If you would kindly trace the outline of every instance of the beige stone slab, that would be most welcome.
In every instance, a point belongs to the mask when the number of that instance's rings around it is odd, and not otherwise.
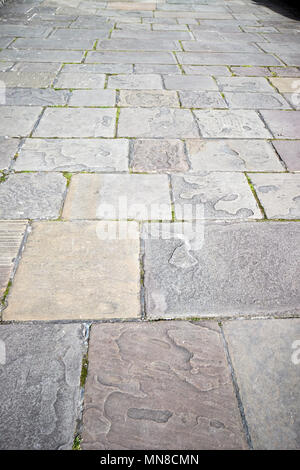
[[[45,222],[34,223],[32,231],[29,237],[8,298],[8,306],[3,312],[3,319],[20,321],[37,320],[109,319],[116,318],[137,318],[140,313],[139,290],[140,283],[139,262],[139,239],[135,238],[121,240],[111,239],[107,240],[103,239],[101,223],[82,221],[74,222]],[[137,231],[137,225],[132,221],[129,228],[135,235]]]
[[[12,272],[15,260],[18,254],[27,225],[27,221],[0,221],[0,295],[2,296],[8,284],[10,276]]]
[[[277,77],[273,77],[275,78],[270,78],[271,83],[277,88],[280,93],[299,93],[300,85],[300,79],[295,78]]]

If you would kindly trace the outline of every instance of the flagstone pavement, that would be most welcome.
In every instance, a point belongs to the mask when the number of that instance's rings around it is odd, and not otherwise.
[[[253,449],[300,449],[300,79],[300,24],[296,12],[273,1],[245,0],[8,0],[0,9],[0,288],[1,298],[0,339],[0,449]]]

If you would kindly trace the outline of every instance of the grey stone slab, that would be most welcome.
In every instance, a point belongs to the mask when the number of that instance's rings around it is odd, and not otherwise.
[[[13,271],[16,259],[20,250],[22,241],[26,230],[27,224],[25,221],[0,221],[0,297],[4,294]]]
[[[299,450],[300,397],[298,384],[299,380],[299,353],[300,319],[282,319],[229,322],[224,324],[224,330],[237,380],[254,450]]]
[[[156,175],[120,174],[116,175],[110,174],[80,174],[72,177],[69,192],[64,206],[63,217],[67,219],[95,219],[108,220],[106,219],[121,220],[131,219],[140,220],[171,220],[172,216],[171,211],[169,188],[169,184],[167,175]]]
[[[11,37],[0,37],[0,48],[5,48],[12,42],[13,38]]]
[[[53,219],[58,218],[63,201],[66,185],[66,179],[60,174],[27,173],[25,174],[11,174],[5,181],[0,184],[0,199],[1,203],[0,212],[0,218],[5,219]]]
[[[300,247],[299,246],[300,224],[296,223],[272,222],[248,222],[214,223],[210,222],[203,225],[193,225],[182,232],[182,225],[170,240],[159,238],[156,234],[149,239],[149,230],[146,234],[145,247],[145,283],[146,313],[148,318],[211,317],[278,315],[283,316],[299,313],[300,293],[298,280]]]
[[[139,39],[138,41],[134,38],[116,38],[114,39],[102,40],[98,42],[97,46],[97,50],[106,50],[129,51],[131,50],[136,51],[168,51],[181,50],[179,42],[174,40],[156,39],[148,40],[150,39]]]
[[[46,27],[30,26],[26,26],[10,24],[1,24],[1,36],[22,37],[38,37],[40,38],[45,37],[51,32],[51,28]]]
[[[269,83],[266,78],[262,77],[217,77],[216,79],[219,87],[221,91],[228,92],[251,92],[260,93],[267,92],[274,93],[274,89]]]
[[[186,143],[189,159],[191,163],[191,171],[197,172],[200,171],[277,171],[284,171],[284,167],[280,162],[271,144],[268,142],[260,140],[214,140],[188,139]]]
[[[286,44],[282,43],[274,42],[275,43],[264,42],[260,43],[258,42],[257,44],[260,48],[266,52],[274,53],[275,54],[281,56],[281,54],[298,53],[299,51],[299,43],[298,41],[296,42],[291,42]]]
[[[77,40],[82,37],[85,40],[90,40],[104,39],[109,36],[110,27],[105,28],[89,29],[85,29],[73,28],[75,29],[67,28],[60,28],[55,30],[51,35],[51,39],[73,40]]]
[[[170,74],[181,74],[181,72],[180,68],[176,65],[152,64],[136,64],[134,70],[135,73],[148,74]]]
[[[37,128],[34,132],[34,137],[114,137],[115,129],[116,113],[116,109],[103,109],[69,108],[47,108]]]
[[[69,101],[69,106],[87,106],[98,107],[96,106],[104,107],[115,106],[116,100],[116,92],[112,90],[76,90],[72,91],[70,100]]]
[[[258,52],[258,49],[253,44],[242,41],[242,42],[208,41],[182,41],[182,44],[185,51],[213,52],[228,52],[232,53],[237,52]]]
[[[13,45],[13,49],[24,49],[28,50],[32,49],[53,50],[78,50],[83,51],[92,49],[95,41],[92,39],[87,39],[83,36],[82,40],[79,35],[77,38],[66,39],[54,38],[17,38]]]
[[[299,138],[300,132],[300,112],[298,111],[263,110],[261,113],[265,122],[275,137],[280,139],[283,138],[291,139],[295,139]]]
[[[184,18],[209,19],[216,19],[214,20],[221,19],[219,20],[228,19],[232,19],[232,15],[231,14],[227,12],[221,13],[207,12],[200,14],[199,12],[179,11],[156,11],[154,16],[157,18],[168,17],[174,17],[178,18],[182,17]]]
[[[109,77],[107,87],[113,89],[131,89],[135,90],[139,89],[143,90],[152,89],[163,89],[163,83],[160,75],[156,74],[131,74],[127,75],[123,75],[114,75]]]
[[[83,16],[78,16],[76,20],[72,23],[72,29],[78,29],[76,28],[83,29],[102,29],[108,27],[110,28],[114,25],[108,22],[107,22],[106,18],[102,18],[98,16],[87,16],[81,15]]]
[[[68,100],[69,95],[66,91],[60,90],[47,89],[27,88],[6,88],[5,95],[5,105],[10,106],[10,105],[15,106],[61,106],[66,104]]]
[[[270,67],[270,70],[278,76],[285,77],[300,77],[300,69],[296,67]]]
[[[180,107],[179,102],[177,94],[175,91],[165,90],[121,90],[119,94],[119,98],[118,105],[124,107]]]
[[[0,62],[0,72],[6,72],[8,71],[13,67],[14,63],[15,62]]]
[[[100,64],[66,64],[63,69],[63,73],[74,73],[72,74],[80,73],[84,73],[89,74],[93,73],[98,74],[115,74],[124,73],[128,74],[133,72],[133,66],[130,64],[104,64],[98,63]]]
[[[294,174],[284,173],[282,174],[251,174],[250,176],[255,188],[257,195],[263,206],[268,218],[273,219],[300,219],[300,174]]]
[[[172,139],[137,139],[139,140],[134,140],[131,158],[131,169],[136,172],[158,173],[163,172],[185,172],[189,168],[183,142],[180,140]]]
[[[280,57],[280,58],[283,62],[285,64],[289,66],[300,66],[300,54],[298,53],[282,54],[281,52]]]
[[[121,109],[118,126],[118,137],[146,137],[187,138],[199,137],[198,129],[194,120],[192,114],[189,110],[166,108],[127,108]]]
[[[139,31],[135,29],[131,29],[129,30],[113,30],[111,37],[114,38],[132,38],[140,40],[176,40],[174,41],[183,40],[188,40],[193,38],[190,32],[174,31]]]
[[[5,83],[6,87],[39,88],[45,88],[50,86],[54,80],[55,74],[51,72],[40,72],[18,71],[19,72],[11,71],[7,72],[0,72],[0,80]]]
[[[163,78],[166,89],[183,90],[203,91],[212,90],[219,90],[214,80],[210,77],[201,76],[193,75],[164,75]]]
[[[231,69],[234,75],[239,76],[250,76],[261,77],[272,76],[272,74],[268,67],[255,67],[232,66]],[[271,67],[274,68],[278,68],[276,67]]]
[[[19,140],[17,139],[13,139],[5,137],[0,137],[0,169],[3,170],[7,170],[10,166],[12,160],[18,149],[19,144]]]
[[[25,106],[1,106],[0,134],[0,136],[9,136],[14,137],[25,136],[29,135],[33,128],[42,110],[42,107],[33,107],[29,108]]]
[[[46,52],[42,50],[27,50],[7,49],[0,52],[0,61],[6,60],[20,62],[18,61],[31,62],[57,62],[61,63],[66,62],[75,62],[80,63],[83,58],[83,52],[79,51],[59,51],[49,50]]]
[[[253,218],[258,219],[262,217],[261,213],[246,179],[245,175],[240,173],[218,172],[200,172],[196,175],[172,176],[171,181],[175,207],[175,214],[177,219],[181,220],[193,218],[220,219],[249,219]],[[195,210],[191,216],[185,214],[184,204],[190,204],[196,208],[197,205],[202,208],[198,216]]]
[[[300,141],[291,141],[287,140],[287,141],[281,140],[283,141],[273,141],[272,143],[280,157],[284,161],[289,171],[300,171]]]
[[[181,24],[182,25],[177,24],[173,24],[169,25],[165,24],[161,24],[157,23],[158,24],[153,24],[152,27],[153,31],[188,31],[188,29],[187,25]]]
[[[242,32],[241,31],[239,24],[236,20],[226,20],[222,21],[205,19],[201,19],[200,21],[200,25],[196,25],[191,28],[192,32],[196,30],[199,31],[210,31],[234,33],[234,32],[238,33]]]
[[[134,52],[136,51],[129,52],[125,51],[121,52],[116,51],[106,52],[102,52],[96,51],[94,52],[88,52],[86,59],[86,63],[118,63],[130,64],[134,63],[147,64],[176,64],[176,60],[173,54],[169,52],[153,52],[145,54],[142,52]],[[1,58],[1,52],[0,54],[0,60]]]
[[[0,339],[5,352],[5,363],[1,365],[2,372],[1,379],[2,400],[0,406],[1,413],[0,426],[0,449],[5,450],[71,450],[77,421],[80,415],[80,379],[82,358],[85,351],[83,326],[79,324],[12,325],[1,325],[0,332]]]
[[[239,109],[292,109],[288,102],[278,93],[250,93],[246,92],[238,93],[225,92],[224,95],[227,102],[230,108]]]
[[[210,31],[200,31],[194,30],[193,36],[195,37],[197,41],[212,42],[214,41],[217,42],[219,41],[240,43],[245,42],[249,43],[252,42],[262,41],[262,37],[258,34],[252,33],[239,32],[239,33],[235,32],[231,33],[226,32]]]
[[[200,65],[260,65],[264,66],[273,65],[278,65],[281,63],[274,56],[262,53],[218,53],[176,52],[179,62],[183,64]],[[295,65],[294,63],[289,65]]]
[[[55,82],[55,87],[58,88],[89,88],[93,89],[98,88],[104,88],[105,80],[105,74],[101,73],[77,72],[62,72],[60,74]]]
[[[228,107],[222,96],[219,92],[209,92],[183,91],[179,91],[179,95],[182,107],[197,108],[226,108]]]
[[[256,138],[269,138],[271,135],[258,115],[254,110],[195,110],[194,112],[200,129],[201,135],[208,138]]]
[[[70,172],[75,171],[128,171],[128,159],[129,145],[126,139],[59,139],[26,139],[19,152],[19,155],[14,164],[15,171],[66,171]]]
[[[54,73],[58,72],[61,67],[61,64],[57,63],[47,62],[34,62],[30,63],[24,62],[19,62],[14,65],[11,70],[15,72],[22,72],[22,74],[26,72],[30,72],[32,75],[32,77],[35,76],[34,72],[50,72]]]
[[[244,449],[246,446],[220,333],[216,324],[180,322],[155,322],[146,324],[138,323],[94,325],[91,332],[89,359],[89,371],[86,384],[85,401],[83,420],[83,449],[136,449]],[[103,358],[100,364],[99,357]]]
[[[3,312],[3,319],[25,321],[37,320],[42,321],[65,320],[136,318],[140,317],[140,275],[138,226],[136,222],[128,222],[127,227],[131,237],[124,239],[108,238],[105,230],[107,223],[86,221],[43,222],[34,223],[14,279],[13,285],[7,298],[8,306]],[[118,229],[117,223],[109,222],[109,229],[113,232]]]
[[[192,75],[217,76],[231,76],[231,73],[227,67],[223,66],[208,66],[188,65],[181,66],[186,74],[189,75],[194,74]]]

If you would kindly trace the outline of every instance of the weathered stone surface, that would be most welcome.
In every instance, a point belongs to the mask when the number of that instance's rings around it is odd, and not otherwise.
[[[24,88],[28,87],[33,88],[45,88],[50,86],[54,80],[55,74],[51,72],[46,72],[12,71],[4,72],[0,73],[0,80],[4,82],[6,87],[20,87]]]
[[[172,186],[174,198],[176,218],[180,220],[185,219],[184,204],[198,205],[204,209],[198,216],[193,214],[193,217],[199,218],[218,219],[234,219],[261,218],[262,216],[246,179],[245,175],[239,173],[219,172],[204,172],[197,175],[172,176]]]
[[[0,72],[6,72],[8,71],[13,67],[14,63],[12,62],[0,62]]]
[[[5,181],[0,184],[0,219],[54,219],[58,217],[62,206],[64,193],[66,188],[66,180],[61,174],[41,173],[29,173],[27,174],[11,174]]]
[[[221,91],[226,92],[251,92],[260,93],[267,92],[274,93],[274,89],[268,82],[266,78],[262,77],[220,77],[216,79],[218,84]]]
[[[300,171],[300,141],[286,141],[272,141],[273,145],[280,156],[280,158],[284,161],[289,171]]]
[[[29,108],[25,106],[1,106],[0,134],[0,136],[9,136],[14,137],[25,136],[29,135],[33,128],[42,110],[42,107],[33,107]]]
[[[281,174],[255,174],[251,175],[251,179],[254,185],[257,194],[264,208],[268,218],[283,219],[300,219],[300,174],[292,174],[285,173]]]
[[[19,156],[14,164],[15,171],[65,171],[69,172],[76,171],[128,171],[128,159],[129,145],[127,139],[83,139],[26,139],[19,152]]]
[[[133,171],[138,172],[176,172],[180,171],[184,172],[188,170],[188,164],[184,148],[184,143],[180,140],[143,139],[141,140],[134,140],[131,158],[131,167]]]
[[[227,104],[219,92],[209,92],[183,91],[179,93],[180,100],[183,107],[196,108],[228,108]]]
[[[270,131],[268,131],[256,112],[252,110],[195,110],[194,113],[198,122],[198,123],[202,137],[224,138],[267,138],[271,137]]]
[[[228,67],[222,66],[217,66],[211,65],[213,66],[197,65],[183,65],[182,67],[185,73],[189,75],[193,74],[198,75],[211,76],[209,75],[220,76],[231,76],[231,74]]]
[[[144,90],[149,89],[163,89],[162,83],[162,79],[159,75],[151,74],[145,74],[147,75],[139,74],[131,74],[129,75],[114,75],[109,77],[108,82],[108,88],[117,89],[140,89]]]
[[[0,52],[0,61],[6,60],[18,62],[20,61],[29,62],[61,62],[59,63],[68,62],[75,62],[80,63],[83,57],[83,51],[73,51],[69,50],[65,51],[60,50],[60,51],[49,50],[46,52],[42,50],[29,50],[5,49]]]
[[[152,64],[135,64],[135,72],[137,73],[141,73],[145,74],[147,73],[151,73],[155,74],[160,73],[166,74],[167,73],[173,74],[178,73],[176,74],[181,74],[181,72],[178,66],[179,65]]]
[[[224,94],[225,98],[228,103],[230,108],[239,109],[291,109],[291,107],[287,101],[278,93],[246,93],[248,92],[237,93],[225,92]]]
[[[37,128],[34,132],[34,137],[113,137],[115,132],[116,110],[114,109],[108,109],[62,108],[47,108]]]
[[[300,72],[299,68],[295,67],[270,67],[270,70],[280,77],[300,77]]]
[[[253,76],[260,77],[272,76],[272,74],[268,67],[248,67],[238,66],[234,66],[230,68],[234,74],[238,76]],[[276,69],[280,67],[271,67],[272,69]]]
[[[19,143],[19,139],[12,139],[4,137],[0,137],[0,169],[2,170],[6,170],[9,168],[13,158],[17,151]]]
[[[104,39],[108,37],[110,28],[103,29],[105,25],[102,25],[101,29],[94,29],[90,28],[86,29],[82,29],[78,28],[74,29],[70,29],[62,28],[58,29],[51,34],[51,39],[74,40],[81,38],[87,40],[91,39],[95,41],[95,40],[100,39]]]
[[[290,66],[300,66],[300,54],[298,53],[293,53],[289,54],[280,54],[280,57],[284,63]]]
[[[116,92],[112,90],[103,89],[105,90],[76,90],[72,91],[71,97],[68,104],[70,106],[79,106],[104,107],[115,106],[116,102]]]
[[[64,206],[63,217],[69,219],[101,219],[124,220],[128,219],[145,220],[171,220],[171,210],[169,188],[167,175],[139,175],[133,174],[127,175],[123,174],[112,175],[106,174],[102,175],[96,174],[80,174],[72,177],[69,192]]]
[[[64,90],[43,89],[31,88],[6,88],[5,95],[5,105],[10,106],[62,106],[66,104],[68,100],[69,96],[68,92]]]
[[[92,73],[84,72],[85,73],[78,72],[80,73],[72,72],[73,73],[66,72],[62,72],[59,76],[55,83],[55,88],[104,88],[105,79],[105,75],[101,73]]]
[[[300,111],[268,110],[263,110],[261,113],[265,122],[271,131],[275,138],[280,138],[295,139],[299,138],[300,122]]]
[[[2,296],[7,286],[14,267],[16,258],[18,255],[25,232],[27,223],[24,221],[0,221],[0,296]]]
[[[1,27],[1,35],[7,36],[18,37],[32,37],[30,38],[39,37],[43,37],[47,36],[51,32],[51,28],[41,27],[25,26],[21,25],[9,24],[3,24],[2,22]],[[19,5],[18,8],[20,7]]]
[[[241,42],[209,41],[183,41],[182,44],[185,51],[189,51],[212,52],[232,52],[230,53],[239,52],[257,52],[257,48],[252,44],[245,42]]]
[[[164,90],[121,90],[119,96],[118,106],[131,107],[179,107],[179,102],[178,97],[176,91]]]
[[[277,88],[280,93],[295,93],[298,91],[299,94],[300,85],[299,80],[298,80],[294,78],[288,78],[284,77],[282,78],[276,77],[272,77],[270,80],[273,85]],[[300,76],[300,71],[299,74]]]
[[[112,39],[99,41],[97,46],[97,50],[104,50],[131,51],[129,50],[138,51],[167,51],[182,50],[178,41],[153,38],[152,40],[145,39],[141,39],[137,40],[134,38],[124,38],[118,39],[114,38]]]
[[[261,35],[254,33],[235,32],[231,33],[227,32],[209,31],[202,31],[194,30],[193,34],[197,41],[211,42],[215,41],[216,42],[231,42],[240,43],[245,42],[249,43],[252,42],[261,41]],[[267,54],[258,53],[262,56],[264,56]],[[237,53],[233,53],[234,57]],[[246,65],[251,65],[250,63]]]
[[[65,38],[63,39],[53,37],[45,39],[39,38],[17,38],[13,45],[17,49],[24,49],[28,50],[32,49],[53,50],[83,50],[81,51],[90,50],[93,48],[94,40],[85,38],[81,39],[80,36],[74,37],[70,39]]]
[[[110,51],[102,52],[97,51],[93,52],[88,52],[85,62],[88,63],[116,63],[131,64],[135,63],[146,64],[176,64],[176,60],[173,54],[169,52],[151,52],[146,54],[142,52],[128,51],[130,52],[122,51],[123,52],[115,51]],[[0,54],[0,60],[1,58],[1,53]]]
[[[164,108],[153,108],[149,109],[145,108],[130,108],[126,109],[121,109],[120,114],[118,128],[118,136],[123,137],[155,137],[178,138],[199,137],[199,133],[191,112],[188,110]]]
[[[149,40],[185,40],[192,39],[191,32],[173,31],[139,31],[135,29],[119,30],[113,30],[111,38],[133,38],[139,41],[148,39]],[[154,19],[149,20],[149,22],[153,23]],[[172,24],[176,23],[176,20],[172,23]],[[145,23],[147,18],[144,18]]]
[[[258,66],[278,65],[281,63],[274,56],[263,53],[223,53],[193,52],[176,52],[179,62],[183,64],[202,65],[254,65]]]
[[[8,320],[42,320],[130,318],[138,317],[140,313],[139,294],[140,283],[139,262],[139,243],[136,223],[129,222],[130,232],[136,234],[136,239],[102,239],[102,222],[74,221],[72,222],[42,222],[33,224],[33,230],[29,237],[8,298],[8,306],[3,312],[3,319]]]
[[[227,363],[219,330],[216,324],[179,322],[157,322],[145,324],[139,323],[93,325],[91,334],[89,358],[89,372],[86,385],[82,449],[235,449],[242,449],[246,447]],[[99,362],[99,357],[103,357],[103,361]]]
[[[300,249],[299,245],[300,223],[271,222],[265,223],[237,222],[235,223],[206,223],[203,227],[197,226],[192,227],[191,241],[186,234],[186,243],[178,236],[170,240],[152,239],[145,239],[146,254],[145,260],[146,312],[149,318],[204,317],[217,317],[272,314],[284,316],[299,313],[300,291],[298,282]]]
[[[191,163],[191,170],[196,172],[201,171],[284,171],[284,167],[280,162],[271,144],[267,142],[259,140],[214,140],[188,139],[186,142],[188,155]]]
[[[0,341],[4,345],[6,358],[5,363],[0,365],[2,371],[0,379],[2,400],[0,406],[1,415],[0,424],[0,450],[45,450],[72,449],[77,420],[80,414],[80,378],[82,359],[85,350],[83,328],[80,324],[38,325],[12,325],[1,325],[0,332]]]
[[[199,91],[208,90],[219,90],[214,80],[210,77],[199,76],[193,75],[166,75],[163,77],[166,89],[181,90],[191,90],[196,91],[201,90]]]
[[[35,72],[39,73],[42,72],[46,73],[46,72],[50,73],[50,72],[54,73],[58,72],[61,67],[61,64],[57,63],[47,62],[19,62],[14,65],[11,70],[15,72],[22,72],[22,76],[20,73],[20,78],[22,77],[23,73],[27,73],[30,72],[33,79],[36,75]]]
[[[255,449],[268,450],[299,450],[300,415],[299,370],[299,354],[300,320],[295,318],[282,320],[278,319],[266,320],[258,320],[238,322],[237,321],[225,323],[224,329],[230,352],[253,445]]]
[[[98,63],[96,64],[89,64],[83,63],[85,64],[66,64],[63,69],[63,74],[68,73],[76,74],[79,73],[89,74],[93,73],[94,74],[117,73],[119,74],[124,73],[129,74],[127,73],[132,73],[134,67],[130,64],[117,64],[119,63],[111,64]]]

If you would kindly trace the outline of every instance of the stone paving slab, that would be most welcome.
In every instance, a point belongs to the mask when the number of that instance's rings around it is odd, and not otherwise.
[[[19,144],[19,140],[17,139],[13,139],[5,137],[0,137],[0,169],[2,170],[6,170],[10,167],[12,160],[17,152]]]
[[[300,417],[299,412],[300,407],[299,380],[299,349],[300,323],[299,319],[272,320],[236,321],[225,323],[224,330],[237,380],[254,449],[267,450],[299,450]]]
[[[82,359],[85,349],[83,327],[79,324],[14,325],[0,325],[0,339],[5,349],[5,364],[1,363],[1,371],[0,384],[1,388],[0,421],[0,450],[70,450],[72,447],[76,422],[79,417],[80,391],[80,379]]]
[[[203,92],[191,91],[180,91],[179,94],[181,105],[188,108],[226,108],[228,107],[226,102],[220,93],[212,91],[211,92],[201,91]]]
[[[138,51],[138,50],[145,51],[170,51],[181,50],[179,42],[170,40],[153,38],[152,40],[144,39],[139,39],[138,41],[134,38],[112,38],[114,39],[101,40],[97,45],[97,50],[104,50],[131,51],[129,50]]]
[[[229,53],[187,52],[175,52],[180,64],[203,65],[263,65],[261,66],[270,65],[280,65],[280,61],[278,59],[271,55],[260,53]],[[291,65],[297,65],[295,64],[288,64]]]
[[[182,235],[169,240],[148,237],[145,241],[145,284],[146,314],[149,319],[163,318],[210,317],[275,315],[288,316],[299,313],[300,297],[298,278],[299,239],[300,225],[296,223],[272,222],[265,223],[249,222],[234,223],[207,223],[203,226],[187,227],[185,235],[187,242],[182,241]]]
[[[69,93],[64,90],[43,89],[35,88],[6,88],[5,95],[5,105],[10,106],[64,106],[67,102],[69,98]]]
[[[281,140],[279,141],[273,141],[273,145],[281,158],[287,166],[288,170],[293,171],[300,171],[300,141],[288,141]]]
[[[22,137],[27,136],[31,133],[38,118],[42,110],[42,107],[33,107],[29,108],[26,106],[1,106],[0,134],[0,136]]]
[[[158,173],[163,172],[186,172],[189,168],[188,163],[183,142],[178,139],[137,139],[133,141],[133,146],[130,165],[132,170],[136,172]]]
[[[171,220],[172,216],[171,211],[171,204],[169,190],[169,183],[166,175],[140,175],[132,174],[128,175],[122,174],[112,175],[82,174],[73,176],[71,181],[70,188],[64,207],[63,213],[63,217],[67,219],[101,219],[124,220],[128,219],[143,220]]]
[[[232,42],[200,41],[181,41],[185,52],[186,51],[212,52],[258,52],[258,49],[253,44],[249,43],[243,41],[238,43],[232,41]],[[229,26],[230,31],[231,30],[232,26]]]
[[[265,92],[274,93],[274,89],[268,82],[266,78],[262,77],[221,77],[216,79],[221,92],[251,92],[260,93]]]
[[[140,89],[144,90],[149,89],[163,89],[163,83],[160,75],[156,74],[131,74],[129,75],[114,75],[109,77],[108,80],[107,88],[116,89]]]
[[[295,139],[299,138],[300,120],[300,111],[291,111],[263,110],[261,114],[268,127],[271,131],[275,138],[282,139],[283,138],[291,139]]]
[[[46,88],[50,86],[55,78],[55,74],[53,72],[43,71],[29,71],[22,70],[18,71],[14,71],[4,72],[0,73],[0,80],[4,82],[7,87],[15,87],[28,88],[26,87],[35,88]]]
[[[17,38],[13,45],[14,48],[19,49],[24,49],[28,50],[33,49],[58,50],[78,50],[83,51],[92,49],[94,44],[94,40],[85,38],[81,39],[77,34],[77,39],[75,36],[69,39],[65,38],[64,39],[56,38],[51,37],[46,39],[36,38]]]
[[[42,50],[29,50],[5,49],[0,52],[0,59],[1,61],[5,60],[19,62],[19,61],[30,62],[60,62],[58,63],[67,62],[75,62],[80,63],[83,58],[83,51],[71,51],[73,50],[66,51],[58,50],[60,51],[49,50],[46,52]]]
[[[86,107],[84,106],[97,107],[111,107],[115,106],[116,102],[116,92],[113,90],[109,90],[105,89],[103,90],[76,90],[72,91],[70,99],[68,103],[69,106],[82,107],[80,106]]]
[[[102,73],[89,73],[88,71],[84,73],[78,72],[80,73],[72,72],[64,72],[60,73],[60,74],[55,82],[55,88],[84,88],[90,88],[94,89],[95,88],[99,89],[104,88],[105,80],[105,75]]]
[[[115,51],[104,52],[97,51],[93,52],[88,52],[85,62],[88,63],[103,63],[130,64],[134,63],[145,64],[176,64],[176,60],[173,54],[169,52],[153,52],[146,54],[142,52],[130,51],[125,51],[121,52]],[[0,53],[0,61],[1,59],[1,51]]]
[[[180,105],[178,97],[176,91],[158,90],[120,90],[118,102],[118,106],[125,107],[161,107],[179,107]]]
[[[88,28],[90,29],[85,29],[75,28],[75,23],[72,24],[73,28],[72,29],[60,28],[55,30],[51,35],[51,39],[71,40],[75,40],[79,38],[83,38],[85,40],[90,40],[90,39],[94,41],[98,39],[104,39],[108,37],[110,29],[110,27],[105,27],[104,23],[100,28],[94,29]]]
[[[37,320],[55,320],[131,318],[137,318],[140,314],[139,292],[140,288],[139,255],[139,241],[137,237],[124,240],[111,240],[103,239],[105,232],[101,223],[84,221],[71,222],[46,222],[34,223],[32,231],[27,241],[26,247],[16,274],[13,285],[7,298],[8,306],[3,312],[3,320],[16,320],[20,321]],[[137,233],[137,225],[132,221],[128,227],[132,234]]]
[[[179,76],[181,75],[165,75],[163,78],[166,89],[181,90],[192,90],[196,91],[203,90],[219,90],[215,82],[211,77],[207,77],[192,75],[191,76],[185,75]]]
[[[230,108],[235,109],[258,109],[292,109],[288,102],[278,93],[235,93],[225,92],[224,96]]]
[[[89,357],[89,371],[86,386],[83,422],[83,449],[152,449],[245,449],[246,445],[220,333],[217,324],[177,322],[157,322],[150,324],[132,323],[128,324],[94,325],[91,333]]]

